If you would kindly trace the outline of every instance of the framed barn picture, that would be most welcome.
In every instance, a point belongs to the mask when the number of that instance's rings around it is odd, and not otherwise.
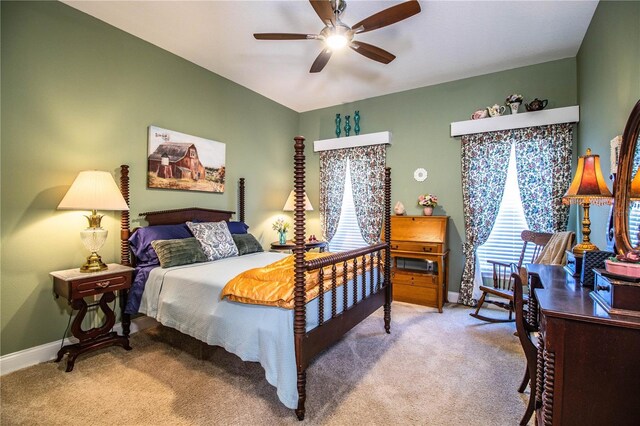
[[[223,193],[225,186],[225,144],[223,143],[149,125],[148,138],[148,166],[147,187],[152,188]]]

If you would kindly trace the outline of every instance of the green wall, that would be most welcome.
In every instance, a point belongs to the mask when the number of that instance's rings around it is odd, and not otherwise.
[[[610,139],[622,134],[631,109],[640,98],[640,2],[618,1],[614,2],[604,1],[599,4],[577,56],[578,98],[581,110],[581,119],[579,125],[579,152],[584,155],[587,148],[600,155],[603,172],[607,177],[610,173]],[[603,250],[606,246],[604,233],[610,208],[594,206],[590,210],[592,234],[590,239]]]
[[[527,100],[536,97],[549,99],[549,108],[577,105],[576,66],[575,58],[571,58],[417,89],[369,99],[301,114],[300,133],[308,138],[307,151],[312,169],[306,182],[312,194],[318,193],[318,155],[312,152],[312,141],[335,137],[335,113],[352,115],[355,110],[360,110],[362,133],[392,131],[392,145],[387,151],[387,163],[392,169],[392,204],[401,200],[406,207],[408,214],[422,214],[416,204],[418,195],[422,193],[435,193],[439,198],[440,204],[433,214],[450,215],[448,239],[450,250],[449,290],[458,292],[463,268],[462,243],[465,239],[462,200],[460,154],[460,138],[450,138],[450,122],[467,120],[473,111],[497,103],[502,104],[508,95],[515,92],[522,94]],[[419,166],[428,170],[428,179],[420,183],[413,180],[413,172]]]
[[[299,114],[268,99],[59,2],[3,2],[1,6],[1,111],[1,237],[1,353],[5,354],[60,339],[67,323],[66,302],[54,300],[49,272],[79,266],[87,254],[79,239],[79,231],[87,225],[82,212],[57,211],[56,207],[80,169],[98,169],[116,172],[121,163],[131,165],[132,226],[139,226],[138,213],[146,210],[193,206],[236,210],[237,179],[243,175],[247,180],[247,217],[253,232],[266,246],[277,238],[270,226],[274,216],[279,214],[292,186],[293,137],[298,129]],[[151,124],[226,143],[227,188],[223,195],[146,189],[147,127]],[[119,214],[108,213],[102,223],[110,230],[108,242],[101,251],[104,261],[119,261]]]

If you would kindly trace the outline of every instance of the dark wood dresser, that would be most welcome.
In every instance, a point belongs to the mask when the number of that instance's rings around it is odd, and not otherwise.
[[[447,234],[448,216],[391,216],[391,242],[393,296],[395,300],[435,307],[441,312],[447,299],[448,285],[448,259]]]
[[[527,265],[530,286],[534,288],[535,297],[538,303],[540,326],[536,385],[537,389],[536,413],[538,425],[640,425],[640,318],[631,316],[610,315],[589,295],[590,289],[581,287],[579,283],[566,273],[562,266]]]

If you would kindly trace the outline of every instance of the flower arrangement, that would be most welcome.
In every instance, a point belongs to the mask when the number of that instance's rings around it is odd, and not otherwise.
[[[284,221],[284,218],[280,217],[272,224],[272,229],[280,233],[286,233],[290,226],[290,224],[289,223]]]
[[[517,103],[522,103],[523,99],[523,96],[519,94],[513,94],[507,97],[505,102],[506,104]]]
[[[418,205],[424,207],[433,207],[437,206],[438,202],[438,200],[437,196],[430,194],[423,194],[418,197]]]

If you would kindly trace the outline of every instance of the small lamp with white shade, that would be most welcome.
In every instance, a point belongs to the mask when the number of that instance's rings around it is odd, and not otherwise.
[[[81,272],[95,272],[106,270],[107,266],[102,261],[98,253],[105,242],[109,232],[101,227],[101,220],[103,216],[97,214],[97,210],[123,211],[130,210],[110,172],[91,170],[80,172],[58,206],[62,210],[91,210],[91,215],[86,217],[89,222],[89,227],[80,232],[82,243],[91,253],[87,258],[87,262],[79,268]]]

